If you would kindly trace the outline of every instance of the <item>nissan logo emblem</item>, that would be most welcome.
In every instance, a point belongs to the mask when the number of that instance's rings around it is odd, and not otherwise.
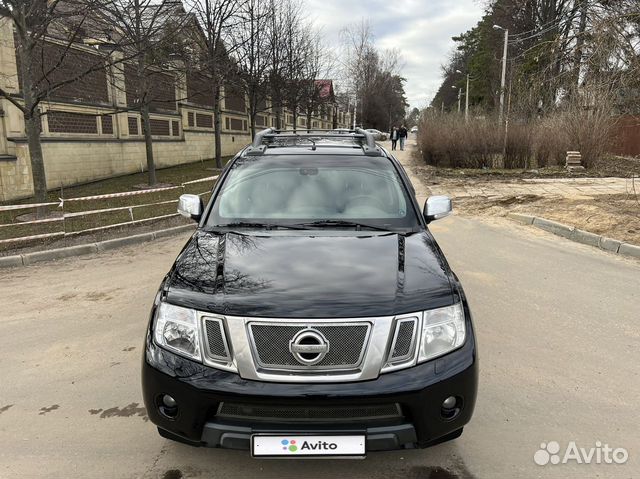
[[[308,328],[297,333],[289,343],[289,350],[297,361],[301,364],[308,366],[312,366],[321,362],[329,351],[329,343],[322,333],[314,329]]]

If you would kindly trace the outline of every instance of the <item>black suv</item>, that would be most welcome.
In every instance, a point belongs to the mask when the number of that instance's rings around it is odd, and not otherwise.
[[[375,142],[370,134],[360,129],[346,133],[323,131],[277,131],[270,129],[258,134],[254,142],[229,162],[218,181],[206,208],[198,196],[182,195],[178,211],[200,223],[162,283],[151,311],[142,370],[144,399],[149,417],[164,437],[192,445],[251,450],[254,456],[363,456],[370,451],[425,447],[458,437],[473,414],[478,376],[476,342],[469,308],[460,283],[426,225],[452,212],[448,197],[430,197],[421,215],[412,185],[398,161]]]

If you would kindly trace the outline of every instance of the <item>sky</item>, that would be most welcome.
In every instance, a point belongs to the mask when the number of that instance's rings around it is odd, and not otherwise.
[[[362,18],[369,19],[375,38],[376,46],[381,49],[398,48],[401,52],[404,66],[401,73],[407,80],[405,88],[410,106],[421,108],[427,106],[439,88],[442,78],[441,65],[445,63],[454,44],[451,38],[471,28],[480,20],[483,13],[482,0],[362,0],[306,0],[309,18],[315,21],[317,26],[321,28],[327,42],[338,47],[340,32],[347,24],[360,22]]]

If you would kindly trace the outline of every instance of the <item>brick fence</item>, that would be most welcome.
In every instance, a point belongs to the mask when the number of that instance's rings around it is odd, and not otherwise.
[[[629,115],[620,117],[618,122],[614,131],[615,141],[615,145],[612,152],[622,156],[640,156],[640,116],[632,116]]]

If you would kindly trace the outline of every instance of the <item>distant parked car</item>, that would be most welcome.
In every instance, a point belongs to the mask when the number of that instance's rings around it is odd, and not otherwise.
[[[367,129],[368,130],[365,130],[373,135],[375,140],[378,141],[385,141],[388,139],[388,135],[376,129]]]
[[[419,127],[415,126],[413,127],[412,127],[410,131],[412,132],[410,133],[416,133],[418,132],[418,128]]]

